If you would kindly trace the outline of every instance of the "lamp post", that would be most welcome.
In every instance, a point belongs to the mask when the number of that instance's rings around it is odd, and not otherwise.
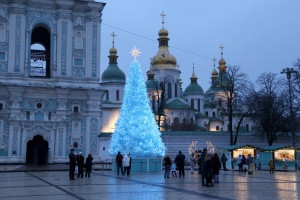
[[[288,78],[289,95],[289,105],[290,109],[291,123],[291,128],[293,140],[293,148],[296,149],[296,143],[295,126],[295,118],[292,103],[292,99],[291,82],[291,76],[293,73],[297,73],[297,71],[292,68],[286,68],[281,71],[281,74],[286,74],[287,80]],[[297,164],[297,162],[296,157],[297,153],[296,151],[295,154],[295,160]],[[297,170],[297,166],[296,164],[296,168]]]

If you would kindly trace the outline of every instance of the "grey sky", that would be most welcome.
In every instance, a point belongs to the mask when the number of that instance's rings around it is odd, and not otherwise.
[[[108,53],[112,45],[111,33],[115,31],[115,46],[118,51],[118,65],[127,76],[132,58],[130,51],[135,46],[142,52],[138,58],[146,81],[146,72],[150,66],[150,59],[158,52],[158,32],[162,27],[162,10],[166,14],[164,27],[169,31],[169,49],[171,54],[175,56],[180,67],[184,90],[190,82],[194,62],[196,76],[200,86],[206,91],[210,85],[210,79],[213,68],[213,56],[217,59],[216,68],[220,57],[220,44],[224,46],[224,58],[228,65],[239,65],[253,83],[261,73],[271,71],[279,74],[283,68],[290,67],[300,56],[300,0],[253,0],[249,1],[243,0],[190,0],[186,1],[162,0],[143,1],[139,0],[105,0],[106,5],[103,11],[102,22],[101,57],[101,75],[108,65]]]

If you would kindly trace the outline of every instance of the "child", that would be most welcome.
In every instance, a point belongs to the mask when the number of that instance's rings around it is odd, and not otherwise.
[[[177,178],[176,168],[176,164],[174,163],[176,162],[172,163],[171,168],[172,175],[174,178],[174,174]]]
[[[275,166],[273,160],[270,160],[269,165],[270,169],[270,173],[274,173],[274,170]]]

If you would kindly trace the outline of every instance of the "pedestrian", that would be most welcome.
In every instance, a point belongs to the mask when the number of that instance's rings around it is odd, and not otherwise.
[[[238,157],[237,156],[237,161],[239,169],[239,172],[243,171],[242,164],[242,156],[240,153]]]
[[[207,153],[204,161],[205,163],[205,173],[206,185],[204,186],[209,187],[214,186],[213,182],[212,184],[213,174],[213,163],[211,154]]]
[[[76,160],[78,168],[78,173],[77,178],[81,177],[82,179],[83,177],[83,171],[84,163],[85,159],[84,161],[84,155],[83,157],[82,152],[80,152],[77,156]]]
[[[205,181],[205,162],[204,162],[207,152],[207,148],[204,148],[201,154],[200,158],[201,166],[200,164],[201,168],[202,172],[201,170],[201,176],[202,186],[206,186]]]
[[[127,174],[128,175],[130,175],[131,170],[131,166],[132,160],[130,153],[128,153],[129,161],[130,159],[129,164],[129,170]]]
[[[221,157],[221,161],[222,165],[224,171],[228,171],[227,166],[226,168],[226,163],[228,159],[227,158],[224,153],[223,153]]]
[[[248,174],[253,174],[255,168],[254,161],[254,157],[251,156],[251,154],[248,154],[246,161],[248,166]]]
[[[275,165],[272,159],[269,161],[269,163],[270,173],[274,173],[275,167]]]
[[[283,167],[282,167],[284,171],[287,171],[288,167],[287,159],[285,158],[285,154],[283,157]]]
[[[221,163],[219,157],[217,153],[214,153],[213,155],[212,162],[213,166],[213,170],[214,178],[213,176],[214,182],[215,183],[219,183],[219,171],[221,167]]]
[[[85,168],[85,177],[90,177],[91,172],[93,163],[92,164],[93,158],[91,154],[88,154],[87,159],[86,157]]]
[[[175,161],[174,161],[171,166],[171,167],[172,176],[175,177],[173,176],[177,177],[176,169],[176,165]]]
[[[185,174],[184,170],[185,160],[185,155],[181,153],[183,152],[179,151],[179,154],[176,156],[175,161],[179,171],[179,177],[183,176],[184,178]]]
[[[75,180],[74,176],[75,176],[76,159],[76,155],[74,153],[74,149],[71,149],[71,151],[69,155],[69,166],[70,164],[69,171],[69,176],[70,180]]]
[[[130,175],[130,170],[129,172],[130,168],[130,162],[129,153],[127,153],[123,158],[122,160],[124,168],[124,174]]]
[[[192,175],[194,173],[194,169],[196,162],[195,155],[193,152],[190,156],[190,168]]]
[[[164,163],[165,169],[164,178],[169,178],[170,170],[171,170],[171,166],[172,162],[169,156],[170,155],[166,155],[164,159]]]
[[[198,174],[201,174],[202,170],[201,163],[201,155],[202,151],[198,151],[198,158],[197,162],[198,166]]]
[[[243,154],[242,157],[241,163],[242,167],[242,171],[244,172],[247,172],[248,168],[247,161],[246,163],[246,158]]]
[[[124,175],[123,168],[123,164],[122,163],[123,157],[121,153],[120,154],[120,150],[116,156],[116,161],[117,171],[117,175],[119,175],[120,168],[121,170],[122,175]]]

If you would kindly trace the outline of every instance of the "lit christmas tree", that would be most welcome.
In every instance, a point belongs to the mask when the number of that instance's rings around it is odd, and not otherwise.
[[[140,52],[135,47],[131,52],[134,57],[134,61],[131,63],[129,75],[126,80],[123,102],[121,108],[119,117],[117,121],[115,130],[110,141],[109,152],[112,156],[117,154],[118,150],[122,153],[130,153],[132,157],[136,158],[157,157],[163,156],[165,152],[165,147],[162,141],[160,132],[149,104],[149,100],[147,96],[146,87],[142,74],[139,63],[136,59]]]

